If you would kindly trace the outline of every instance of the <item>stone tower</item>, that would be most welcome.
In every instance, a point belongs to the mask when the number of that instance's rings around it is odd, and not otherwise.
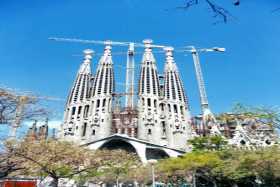
[[[138,138],[144,140],[157,144],[160,144],[161,131],[160,127],[159,116],[159,110],[160,88],[159,81],[158,72],[155,59],[152,53],[151,40],[144,40],[145,49],[142,60],[141,65],[141,71],[139,80],[138,97],[139,97],[138,104]]]
[[[90,96],[89,89],[91,85],[91,70],[90,66],[93,50],[84,50],[84,60],[82,64],[81,64],[72,88],[68,97],[64,113],[64,121],[62,127],[62,132],[61,136],[62,136],[66,139],[73,141],[79,141],[83,134],[84,128],[84,124],[88,124],[88,118],[89,104]]]
[[[90,114],[92,117],[92,122],[90,126],[89,134],[86,134],[87,130],[84,130],[84,136],[89,136],[89,140],[96,140],[107,137],[111,134],[112,122],[112,96],[114,89],[114,80],[113,63],[111,53],[111,47],[108,43],[105,47],[104,53],[99,62],[97,69],[96,75],[93,82],[91,94],[91,109]],[[88,124],[84,124],[86,129]]]
[[[168,144],[171,147],[178,148],[182,148],[186,147],[187,140],[191,137],[191,118],[188,106],[187,98],[179,74],[176,64],[174,63],[173,52],[173,48],[171,47],[164,48],[166,55],[166,60],[164,70],[164,104],[160,106],[166,115],[165,118],[165,124],[163,124],[165,129],[163,132],[165,132]]]

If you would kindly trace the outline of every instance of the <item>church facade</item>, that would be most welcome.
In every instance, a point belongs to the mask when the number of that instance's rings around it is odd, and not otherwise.
[[[227,139],[230,144],[237,147],[241,147],[252,148],[262,146],[268,146],[276,143],[274,134],[271,128],[264,124],[259,125],[255,122],[242,121],[235,124],[219,122],[214,119],[211,123],[206,123],[204,117],[191,117],[188,103],[188,99],[176,64],[173,55],[174,49],[171,47],[164,47],[165,60],[164,65],[164,72],[160,73],[157,66],[157,62],[153,53],[153,46],[151,40],[143,40],[144,51],[140,65],[139,79],[135,81],[134,74],[134,49],[131,45],[127,54],[126,77],[126,88],[124,93],[115,92],[116,89],[112,48],[110,42],[106,43],[103,54],[98,63],[96,70],[92,71],[91,66],[93,51],[88,49],[84,51],[84,59],[80,66],[67,100],[64,113],[64,119],[59,134],[59,138],[68,141],[73,141],[81,145],[85,145],[92,149],[103,149],[101,148],[114,149],[121,148],[138,154],[139,158],[145,163],[150,159],[159,159],[169,157],[175,157],[191,150],[186,141],[196,136],[215,135],[220,135]],[[120,101],[121,97],[125,97],[125,106],[121,105]],[[137,86],[133,85],[137,82]],[[133,90],[137,87],[137,91]]]
[[[163,77],[159,76],[156,60],[153,54],[151,40],[144,40],[144,51],[141,63],[140,74],[138,81],[138,90],[136,94],[132,93],[115,93],[115,87],[114,66],[112,57],[111,46],[109,43],[105,46],[104,53],[101,57],[94,74],[91,68],[92,55],[93,51],[89,50],[84,50],[84,59],[77,73],[76,78],[69,94],[65,109],[63,122],[60,134],[60,138],[77,142],[81,144],[85,144],[90,145],[118,134],[117,139],[121,139],[126,142],[136,142],[166,151],[167,149],[175,151],[179,154],[189,149],[186,146],[187,140],[191,138],[192,134],[191,118],[187,98],[178,69],[173,58],[173,47],[165,47],[165,61]],[[124,107],[120,106],[119,99],[120,96],[125,96],[127,100],[136,100],[135,104],[131,104],[132,101],[127,102]],[[129,96],[132,94],[136,96]]]

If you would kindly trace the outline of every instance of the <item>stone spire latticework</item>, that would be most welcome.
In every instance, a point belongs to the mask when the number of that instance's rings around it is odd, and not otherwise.
[[[91,69],[90,67],[93,51],[88,49],[84,51],[84,58],[83,62],[80,66],[79,70],[77,73],[75,81],[73,86],[68,97],[68,99],[64,114],[64,122],[62,127],[63,129],[63,136],[72,140],[77,139],[81,136],[80,130],[82,125],[83,125],[84,121],[84,116],[87,111],[89,107],[88,100],[89,102],[90,96],[89,92],[91,85]]]
[[[165,47],[166,55],[166,59],[164,71],[164,102],[162,107],[166,116],[165,115],[167,138],[169,146],[179,148],[183,148],[187,141],[191,136],[192,132],[191,123],[191,119],[187,99],[179,73],[173,57],[173,47]]]
[[[144,140],[159,144],[160,144],[161,133],[159,119],[159,109],[160,89],[158,73],[154,56],[152,52],[151,43],[153,42],[150,40],[144,40],[145,49],[142,60],[141,65],[141,71],[139,81],[139,87],[138,94],[139,98],[138,103],[138,138]]]
[[[96,75],[94,79],[92,88],[91,105],[92,107],[90,112],[92,116],[92,123],[90,127],[90,133],[86,136],[89,136],[91,140],[95,140],[99,139],[104,138],[110,135],[112,126],[112,96],[114,89],[114,79],[113,64],[111,52],[111,45],[107,45],[105,48],[104,53],[99,62],[97,69]]]

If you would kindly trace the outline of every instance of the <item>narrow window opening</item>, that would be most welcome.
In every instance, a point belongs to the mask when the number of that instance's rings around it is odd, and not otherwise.
[[[178,113],[177,106],[178,105],[174,105],[174,113]]]
[[[82,106],[79,106],[78,111],[78,115],[81,114]]]
[[[164,111],[164,104],[162,102],[160,105],[161,111]]]
[[[102,107],[105,107],[106,103],[106,99],[103,99]]]
[[[148,97],[147,102],[148,107],[151,107],[151,99],[149,98]]]
[[[72,110],[71,114],[74,115],[75,115],[76,107],[73,107]]]
[[[88,116],[89,109],[89,105],[86,105],[84,109],[84,117],[87,118]]]
[[[83,127],[82,136],[85,136],[86,134],[87,127],[87,123],[84,123]]]
[[[184,115],[184,107],[182,106],[180,107],[181,115]]]

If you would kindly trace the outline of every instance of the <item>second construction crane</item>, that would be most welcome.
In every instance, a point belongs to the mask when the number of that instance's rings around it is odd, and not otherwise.
[[[216,120],[214,115],[210,110],[207,96],[206,92],[205,85],[201,68],[201,66],[199,58],[199,52],[225,52],[225,48],[215,47],[211,48],[207,48],[197,49],[193,46],[188,46],[186,50],[183,51],[185,52],[189,52],[192,54],[194,63],[196,77],[198,85],[199,90],[200,98],[202,113],[202,121],[203,125],[209,126],[213,126],[214,124],[214,128],[212,128],[213,133],[219,130],[217,129],[216,128]]]

